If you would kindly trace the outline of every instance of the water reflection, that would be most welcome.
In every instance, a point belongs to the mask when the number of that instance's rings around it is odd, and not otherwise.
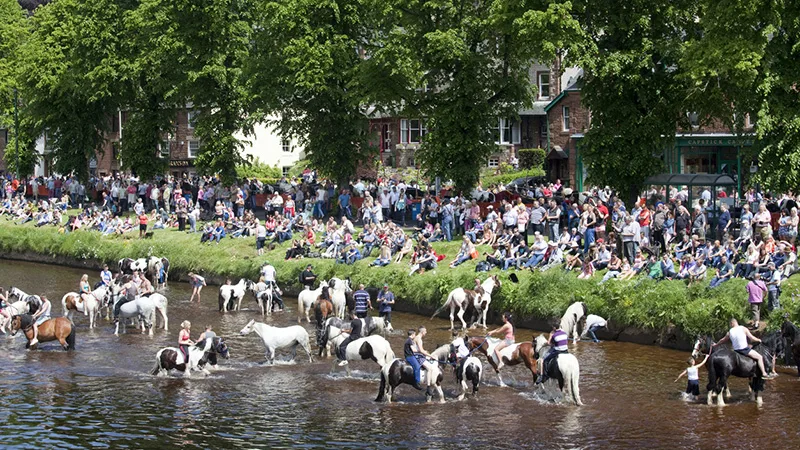
[[[0,433],[4,447],[87,448],[150,448],[180,445],[189,448],[257,448],[303,446],[309,448],[556,448],[703,447],[714,441],[714,446],[775,448],[800,439],[800,422],[793,410],[800,397],[794,369],[786,369],[781,377],[769,383],[761,410],[749,401],[743,380],[731,380],[734,397],[726,408],[708,407],[701,402],[686,402],[680,394],[684,385],[671,382],[684,367],[685,353],[613,342],[572,344],[571,348],[581,364],[581,396],[586,405],[581,408],[552,403],[553,386],[543,395],[533,387],[528,370],[521,366],[504,369],[504,380],[514,387],[500,388],[489,365],[484,366],[485,381],[477,397],[455,402],[456,385],[452,371],[445,371],[444,389],[449,402],[426,404],[424,394],[407,386],[399,387],[397,404],[375,404],[378,387],[378,367],[372,362],[353,363],[354,378],[346,378],[341,368],[331,375],[331,360],[315,360],[311,365],[301,357],[293,364],[264,365],[264,346],[255,335],[240,337],[237,332],[252,318],[259,317],[250,298],[242,305],[250,310],[223,315],[216,312],[216,288],[203,290],[201,304],[188,304],[189,286],[173,282],[168,291],[171,331],[157,330],[152,337],[130,329],[127,334],[115,338],[107,321],[95,330],[88,330],[85,316],[75,316],[78,329],[77,352],[66,353],[48,344],[43,351],[25,352],[23,338],[0,338],[0,394],[4,408],[0,408]],[[186,319],[193,321],[195,338],[208,323],[228,341],[232,354],[210,378],[149,377],[157,349],[177,344],[177,324]],[[0,286],[12,283],[29,292],[45,291],[53,299],[74,288],[83,271],[0,261]],[[449,322],[396,313],[394,320],[397,330],[426,325],[430,347],[449,341]],[[292,309],[264,320],[276,326],[294,325],[296,315]],[[388,337],[397,354],[402,347],[402,330]],[[520,330],[519,336],[539,334]]]

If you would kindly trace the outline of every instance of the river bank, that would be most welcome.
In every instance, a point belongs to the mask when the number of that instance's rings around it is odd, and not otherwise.
[[[453,288],[472,286],[474,277],[484,278],[486,274],[475,274],[475,262],[468,262],[454,269],[443,266],[427,273],[408,276],[408,264],[402,263],[380,268],[368,266],[372,258],[350,265],[336,264],[331,260],[313,259],[283,260],[288,243],[270,250],[263,256],[256,258],[253,239],[224,239],[221,244],[200,245],[199,234],[180,233],[174,230],[157,230],[151,239],[142,240],[117,237],[102,237],[98,232],[86,231],[62,234],[53,228],[36,228],[28,224],[22,226],[0,221],[0,258],[21,260],[84,268],[88,271],[98,271],[104,262],[114,269],[119,259],[146,257],[152,255],[169,257],[171,263],[170,278],[184,280],[189,271],[200,273],[212,284],[223,284],[227,278],[257,278],[261,265],[268,260],[277,268],[279,284],[290,293],[299,292],[298,275],[309,262],[322,279],[350,277],[355,285],[378,286],[388,282],[399,300],[397,310],[429,315],[441,304]],[[689,287],[682,281],[655,281],[642,277],[629,281],[611,281],[599,286],[600,275],[588,280],[578,280],[575,275],[555,269],[544,272],[518,272],[519,283],[510,282],[509,272],[497,271],[503,286],[494,294],[489,317],[495,322],[500,311],[512,311],[519,325],[541,330],[549,329],[549,321],[560,316],[573,301],[585,301],[590,312],[610,319],[610,330],[600,338],[686,349],[690,344],[691,336],[701,333],[720,333],[726,330],[729,317],[748,318],[744,280],[735,279],[712,290],[707,289],[708,281]],[[796,276],[785,283],[782,301],[789,314],[796,317],[798,309]],[[433,244],[437,252],[448,255],[445,263],[457,253],[458,242]]]

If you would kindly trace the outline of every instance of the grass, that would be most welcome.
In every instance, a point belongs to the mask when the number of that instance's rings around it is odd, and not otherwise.
[[[102,235],[92,231],[80,231],[62,235],[53,227],[36,228],[30,223],[20,226],[7,221],[0,221],[0,250],[6,253],[31,252],[48,255],[105,261],[113,268],[121,257],[139,258],[152,255],[169,257],[171,264],[171,273],[197,272],[204,276],[215,275],[234,278],[257,278],[261,265],[268,260],[278,269],[279,285],[297,287],[298,276],[308,262],[313,263],[315,272],[325,279],[332,277],[350,277],[355,284],[378,286],[387,281],[401,301],[429,308],[441,305],[449,292],[456,287],[472,287],[474,277],[485,278],[486,274],[475,274],[475,262],[469,261],[454,269],[447,268],[447,263],[457,254],[460,243],[456,241],[432,244],[437,252],[448,256],[436,270],[408,277],[408,258],[402,263],[381,268],[368,266],[376,256],[352,265],[335,264],[332,260],[306,259],[284,261],[284,254],[290,243],[285,243],[260,257],[256,256],[254,238],[234,239],[227,238],[220,244],[199,244],[199,233],[189,234],[171,230],[156,230],[152,239],[140,240],[137,232],[124,237]],[[748,318],[745,280],[734,279],[713,290],[707,289],[708,281],[689,287],[682,281],[655,281],[642,277],[629,281],[614,280],[599,286],[602,273],[589,280],[578,280],[575,274],[556,269],[545,272],[519,272],[520,283],[514,284],[508,278],[509,272],[494,270],[500,277],[503,286],[493,298],[492,309],[497,312],[508,310],[520,317],[547,319],[560,316],[571,302],[584,301],[592,313],[611,318],[616,324],[650,330],[662,330],[674,326],[691,336],[700,333],[719,333],[727,329],[729,317]],[[795,276],[784,283],[781,301],[784,308],[769,315],[771,327],[779,326],[785,312],[794,320],[800,319],[800,277]]]

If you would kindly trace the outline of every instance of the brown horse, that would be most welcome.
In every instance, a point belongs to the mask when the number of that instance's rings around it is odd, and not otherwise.
[[[534,356],[534,348],[531,342],[525,342],[512,345],[501,351],[503,364],[509,366],[513,366],[524,363],[533,376],[534,383],[537,377],[537,360]],[[504,385],[500,373],[497,362],[494,357],[494,345],[491,345],[494,339],[479,337],[471,337],[465,339],[467,347],[472,353],[475,349],[484,354],[496,373],[501,385]]]
[[[45,342],[57,340],[65,350],[75,350],[75,329],[74,324],[67,318],[62,317],[47,320],[38,326],[38,342]],[[34,335],[33,325],[35,321],[31,315],[25,314],[13,316],[11,320],[11,335],[16,335],[17,331],[22,330],[25,334],[28,341],[25,348],[31,348],[30,343]]]
[[[325,320],[329,317],[333,316],[335,309],[333,304],[331,300],[324,298],[321,295],[317,300],[314,305],[314,312],[318,330],[322,329],[324,325]]]

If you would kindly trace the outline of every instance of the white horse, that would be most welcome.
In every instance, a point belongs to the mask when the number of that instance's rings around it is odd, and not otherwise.
[[[568,334],[566,335],[568,336],[572,335],[574,341],[580,340],[579,332],[578,330],[579,326],[585,318],[587,313],[587,306],[582,302],[576,302],[570,305],[561,319],[559,328]]]
[[[292,359],[296,358],[297,347],[300,346],[305,350],[309,358],[309,362],[313,362],[310,350],[309,337],[308,333],[302,326],[298,325],[282,328],[274,327],[252,320],[240,331],[240,335],[246,335],[254,331],[262,340],[267,350],[266,357],[270,364],[274,364],[275,351],[279,349],[291,348],[292,352]]]
[[[171,370],[176,370],[183,371],[185,377],[190,377],[192,370],[201,371],[207,376],[211,374],[206,368],[207,363],[216,364],[216,355],[220,355],[224,358],[229,358],[229,351],[222,337],[217,337],[202,340],[194,345],[188,346],[188,360],[187,362],[179,348],[171,347],[163,348],[157,352],[155,365],[151,371],[151,375],[168,375]]]
[[[90,329],[95,327],[95,321],[99,317],[101,304],[109,294],[109,290],[105,286],[101,286],[91,293],[87,295],[83,300],[79,293],[73,292],[69,292],[62,297],[62,305],[64,316],[74,321],[73,316],[76,311],[88,316]]]
[[[381,336],[373,335],[351,341],[346,347],[345,356],[347,361],[357,361],[370,359],[374,361],[381,367],[385,366],[395,359],[395,355],[388,341]],[[322,346],[325,346],[329,340],[335,348],[339,348],[343,342],[349,335],[338,328],[333,326],[327,326],[323,332]],[[346,370],[349,377],[352,374],[348,363]],[[334,360],[332,371],[337,366],[337,360]]]
[[[500,287],[501,283],[496,274],[487,278],[481,285],[483,292],[480,298],[474,298],[474,308],[478,315],[478,320],[473,323],[472,327],[475,328],[480,323],[485,330],[487,327],[486,320],[493,290]]]
[[[345,319],[346,305],[346,294],[351,293],[352,292],[350,279],[348,278],[343,280],[338,278],[333,278],[328,282],[331,289],[331,300],[334,306],[334,312],[335,316],[341,319]]]
[[[457,398],[459,401],[465,398],[468,388],[467,380],[471,382],[473,386],[472,393],[473,397],[477,395],[482,375],[482,364],[480,360],[473,356],[468,356],[454,367],[454,373],[460,388],[459,394]],[[431,352],[431,356],[440,363],[455,364],[456,358],[456,348],[464,343],[463,338],[458,338],[450,344],[444,345]]]
[[[298,323],[300,323],[304,313],[307,321],[310,323],[309,313],[312,306],[320,295],[321,295],[323,287],[328,287],[328,283],[323,279],[317,289],[313,290],[307,287],[298,295]]]
[[[130,318],[137,319],[141,319],[141,329],[143,334],[147,330],[149,335],[153,335],[153,328],[157,327],[157,320],[156,311],[160,314],[164,322],[164,330],[167,331],[168,327],[167,306],[168,302],[167,298],[158,293],[154,293],[147,297],[139,297],[132,301],[123,304],[120,308],[119,320],[115,327],[115,335],[119,335],[120,323],[122,324],[122,332],[125,333],[126,329],[126,319]],[[114,305],[119,301],[121,296],[116,291]]]
[[[25,314],[33,314],[42,306],[42,299],[37,295],[29,295],[15,287],[11,287],[8,291],[7,308],[11,316]],[[6,320],[4,316],[0,315],[0,328],[4,333],[6,327],[10,325],[10,319]],[[14,302],[10,302],[11,298],[15,298],[19,301]]]
[[[551,369],[548,373],[549,377],[558,380],[560,390],[565,399],[571,397],[576,406],[582,406],[579,389],[579,364],[577,359],[573,354],[565,353],[557,356],[557,372]],[[546,338],[541,334],[535,338],[535,354],[538,355],[538,366],[541,374],[544,369],[543,364],[546,353],[551,349]]]
[[[393,331],[391,324],[382,317],[369,317],[369,320],[365,319],[360,319],[362,323],[362,335],[367,336],[374,334],[379,334],[385,338],[387,332]],[[329,317],[325,322],[323,326],[323,330],[330,325],[340,329],[345,327],[349,327],[350,321],[341,319],[337,317]],[[326,350],[328,357],[336,352],[332,346],[332,342],[328,341],[326,346],[321,346],[321,334],[317,343],[320,348],[320,357],[325,356]]]
[[[9,304],[6,308],[10,316],[26,314],[29,312],[29,306],[28,302],[24,301],[16,301],[16,302]],[[0,331],[5,333],[6,328],[10,326],[10,318],[8,319],[4,316],[0,314]]]
[[[451,326],[450,330],[454,330],[454,319],[456,314],[462,324],[463,329],[467,329],[467,324],[464,319],[464,315],[470,306],[476,307],[476,311],[483,311],[483,325],[486,329],[486,312],[491,301],[491,293],[494,288],[501,285],[496,275],[488,277],[481,285],[483,292],[461,288],[457,288],[450,292],[445,303],[432,315],[431,320],[442,311],[449,306]]]
[[[220,286],[218,299],[219,303],[219,311],[224,313],[230,310],[239,310],[241,306],[241,301],[248,290],[254,290],[253,283],[252,281],[242,278],[236,285],[226,285]]]

